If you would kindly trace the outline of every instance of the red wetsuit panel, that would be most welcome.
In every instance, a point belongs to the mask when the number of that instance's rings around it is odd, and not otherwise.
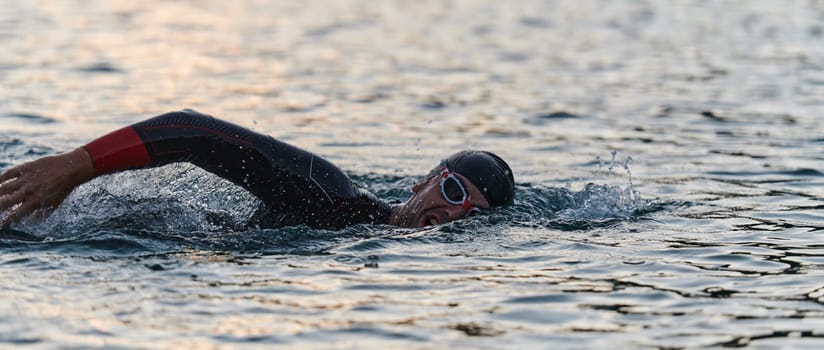
[[[130,126],[112,132],[85,145],[85,148],[91,157],[95,170],[97,176],[124,170],[149,166],[151,164],[151,160],[143,142],[133,128]]]

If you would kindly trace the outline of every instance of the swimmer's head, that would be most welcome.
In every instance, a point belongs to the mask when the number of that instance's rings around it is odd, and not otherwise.
[[[411,187],[413,195],[404,203],[396,207],[390,219],[390,224],[407,227],[419,227],[442,224],[481,212],[485,209],[506,205],[512,203],[514,194],[514,179],[510,167],[497,155],[484,151],[461,151],[446,158],[423,179]]]
[[[491,207],[504,206],[512,203],[514,196],[514,179],[512,171],[508,164],[500,157],[488,151],[464,150],[451,155],[430,171],[429,176],[438,175],[445,165],[451,172],[461,174],[479,189]]]

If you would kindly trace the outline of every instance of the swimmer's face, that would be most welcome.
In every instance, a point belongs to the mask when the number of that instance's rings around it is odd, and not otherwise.
[[[393,215],[391,222],[396,225],[406,227],[421,227],[441,224],[465,217],[470,210],[460,204],[451,204],[444,197],[441,190],[441,176],[431,176],[412,186],[413,194],[408,201],[400,206]],[[467,179],[458,173],[451,173],[460,180],[467,193],[467,199],[470,205],[482,209],[486,209],[490,207],[480,190]]]

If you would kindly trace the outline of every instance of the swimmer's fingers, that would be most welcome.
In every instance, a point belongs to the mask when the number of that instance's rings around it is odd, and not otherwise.
[[[25,199],[25,191],[21,190],[18,190],[14,192],[0,197],[0,211],[4,211],[21,202]]]
[[[94,178],[94,167],[87,153],[82,147],[71,152],[59,155],[45,157],[11,168],[0,174],[0,225],[6,226],[38,210],[43,209],[43,213],[47,214],[62,202],[72,190],[82,183]]]
[[[0,174],[0,186],[4,186],[3,183],[13,179],[18,178],[22,175],[22,171],[18,167],[14,167],[9,169]]]
[[[14,180],[7,181],[7,182],[0,185],[0,197],[8,195],[13,193],[17,191],[22,187],[24,182],[22,182],[19,177]]]
[[[16,192],[0,197],[0,219],[2,219],[0,222],[0,227],[5,227],[11,224],[13,217],[19,217],[19,215],[14,215],[23,207],[23,203],[14,210],[11,210],[17,205],[24,201],[26,196],[24,191],[16,191]]]
[[[22,186],[20,189],[8,195],[0,197],[0,227],[6,227],[23,218],[30,215],[36,211],[41,214],[41,218],[47,215],[65,199],[66,194],[61,194],[47,195],[40,191],[35,190],[31,190],[32,186]]]
[[[24,217],[27,216],[39,208],[40,204],[38,201],[31,200],[27,200],[22,202],[20,206],[19,206],[8,214],[0,223],[0,227],[5,227],[9,225],[13,222],[15,222]]]

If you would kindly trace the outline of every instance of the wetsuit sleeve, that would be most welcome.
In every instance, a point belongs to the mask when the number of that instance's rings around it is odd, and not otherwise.
[[[189,162],[244,188],[262,200],[270,211],[283,214],[291,218],[283,224],[306,224],[316,227],[342,227],[357,223],[382,223],[388,220],[384,203],[358,189],[344,173],[330,162],[314,154],[242,127],[190,110],[165,114],[115,131],[89,143],[85,147],[92,159],[97,176],[130,169],[153,167],[176,162]]]

